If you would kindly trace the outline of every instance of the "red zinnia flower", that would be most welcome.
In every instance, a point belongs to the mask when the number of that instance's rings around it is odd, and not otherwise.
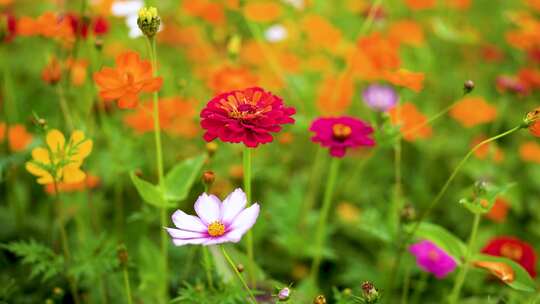
[[[520,264],[532,277],[536,277],[536,262],[537,258],[533,248],[531,245],[514,237],[503,236],[492,239],[482,250],[481,252],[489,255],[505,257],[510,259]]]
[[[291,107],[285,107],[281,98],[258,87],[253,87],[242,90],[237,90],[223,93],[211,99],[201,113],[201,127],[207,131],[204,135],[204,139],[209,142],[217,138],[225,142],[238,143],[242,142],[248,147],[257,147],[259,144],[270,143],[273,139],[271,132],[280,132],[282,124],[294,123],[294,119],[290,117],[296,113],[295,109]]]
[[[362,146],[375,146],[375,141],[369,136],[373,133],[373,129],[364,121],[352,117],[342,116],[344,117],[328,118],[319,118],[313,121],[313,122],[309,130],[315,132],[315,136],[311,137],[313,142],[318,142],[324,147],[329,147],[331,156],[342,158],[345,154],[347,149]]]

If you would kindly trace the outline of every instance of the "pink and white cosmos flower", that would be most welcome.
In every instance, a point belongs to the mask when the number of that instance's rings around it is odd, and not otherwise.
[[[247,202],[245,193],[239,188],[229,194],[222,203],[219,198],[214,195],[204,193],[199,196],[194,206],[197,216],[189,215],[178,209],[172,216],[172,220],[176,228],[166,228],[176,246],[181,246],[189,244],[193,244],[210,245],[231,242],[235,243],[240,241],[242,237],[255,223],[259,214],[260,206],[256,203],[245,209]]]

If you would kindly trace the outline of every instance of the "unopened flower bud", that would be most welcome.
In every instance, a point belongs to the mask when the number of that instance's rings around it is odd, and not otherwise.
[[[202,176],[202,180],[204,184],[208,186],[212,185],[215,179],[215,173],[212,171],[205,171]]]
[[[206,144],[206,149],[209,156],[213,156],[217,150],[218,148],[218,144],[214,142],[210,142]]]
[[[119,263],[122,267],[127,267],[129,259],[128,253],[126,248],[125,245],[120,245],[117,250],[117,256]]]
[[[416,211],[414,207],[410,204],[406,204],[401,211],[401,219],[405,222],[410,222],[416,219]]]
[[[161,20],[155,7],[143,7],[139,11],[137,22],[138,26],[143,33],[149,38],[154,37],[158,30],[160,26]]]
[[[540,108],[538,108],[528,113],[527,114],[523,120],[523,124],[522,127],[527,128],[527,127],[531,127],[536,124],[536,122],[540,121]]]
[[[240,263],[236,265],[236,268],[239,273],[242,273],[245,269],[244,265]]]
[[[325,304],[327,303],[326,299],[324,295],[320,295],[316,296],[313,302],[313,304]]]
[[[475,196],[480,196],[484,195],[487,191],[488,182],[482,180],[480,181],[475,182],[473,192]]]
[[[377,303],[380,297],[379,293],[377,289],[372,282],[367,281],[361,284],[363,298],[366,303]]]
[[[54,287],[52,291],[53,294],[55,298],[61,298],[64,294],[64,290],[62,288],[58,287]]]
[[[134,172],[135,175],[140,178],[143,176],[143,172],[139,169],[136,169]]]
[[[464,83],[464,93],[467,94],[473,91],[475,87],[475,83],[471,80],[466,80]]]
[[[344,296],[348,297],[352,295],[352,290],[349,288],[345,288],[342,293],[343,293]]]
[[[280,290],[279,291],[277,297],[279,301],[284,302],[288,300],[289,300],[290,296],[290,289],[287,287],[285,287]]]
[[[96,50],[101,51],[103,47],[104,42],[103,39],[99,38],[96,38],[94,42],[94,48],[95,46]]]

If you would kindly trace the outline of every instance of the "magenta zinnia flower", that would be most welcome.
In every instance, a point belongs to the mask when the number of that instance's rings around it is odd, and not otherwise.
[[[294,123],[294,119],[290,117],[295,113],[295,109],[291,107],[285,107],[281,98],[258,87],[254,87],[246,89],[228,92],[219,95],[210,100],[201,113],[201,127],[207,131],[204,135],[204,139],[209,142],[217,138],[225,142],[237,143],[242,142],[248,147],[256,147],[260,144],[268,143],[273,140],[272,132],[280,132],[282,124]]]
[[[209,245],[230,242],[238,242],[241,238],[255,223],[259,213],[260,206],[256,203],[245,209],[247,202],[245,193],[240,189],[235,189],[222,203],[216,196],[203,193],[199,197],[195,203],[194,208],[198,216],[189,215],[178,209],[172,216],[172,221],[177,228],[166,228],[176,246],[180,246],[188,244],[194,244]]]
[[[344,157],[347,148],[352,148],[362,146],[375,146],[375,141],[369,136],[373,133],[373,129],[364,121],[351,117],[347,117],[330,118],[319,118],[313,121],[313,122],[309,130],[315,132],[315,136],[312,137],[312,141],[318,142],[324,147],[330,147],[330,154],[335,157]]]
[[[441,279],[443,278],[453,271],[457,266],[456,262],[453,257],[452,257],[432,242],[427,240],[423,240],[410,246],[409,251],[416,257],[416,261],[419,267],[425,271],[434,274],[436,278]]]
[[[365,88],[362,93],[362,97],[365,103],[371,108],[375,110],[384,112],[395,106],[398,100],[398,96],[395,90],[390,86],[386,85],[372,84]]]

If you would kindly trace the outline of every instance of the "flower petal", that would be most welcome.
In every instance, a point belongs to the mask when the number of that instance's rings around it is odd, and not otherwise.
[[[177,239],[173,238],[172,240],[175,246],[181,246],[189,244],[194,244],[194,245],[198,244],[202,244],[206,242],[207,240],[207,238],[201,238],[183,239]]]
[[[245,208],[247,202],[246,195],[242,190],[243,189],[238,188],[228,195],[223,202],[221,210],[221,221],[226,225],[230,225],[235,217]]]
[[[175,226],[180,229],[188,231],[201,232],[206,232],[207,228],[199,218],[195,216],[189,215],[180,210],[176,210],[172,216],[172,220]]]
[[[52,129],[47,133],[46,137],[46,141],[48,145],[53,153],[57,153],[58,151],[63,149],[65,144],[65,138],[63,134],[60,131],[56,129]]]
[[[199,197],[195,203],[194,208],[197,214],[201,220],[206,226],[213,222],[220,220],[221,210],[220,212],[221,206],[221,202],[216,196],[203,193]]]
[[[255,223],[259,214],[260,208],[259,204],[256,203],[239,213],[233,220],[228,233],[226,234],[232,242],[236,242],[240,240],[240,239]]]
[[[179,229],[171,228],[165,228],[166,230],[172,238],[177,239],[188,239],[199,238],[203,238],[207,237],[206,234],[197,232],[183,230]]]

